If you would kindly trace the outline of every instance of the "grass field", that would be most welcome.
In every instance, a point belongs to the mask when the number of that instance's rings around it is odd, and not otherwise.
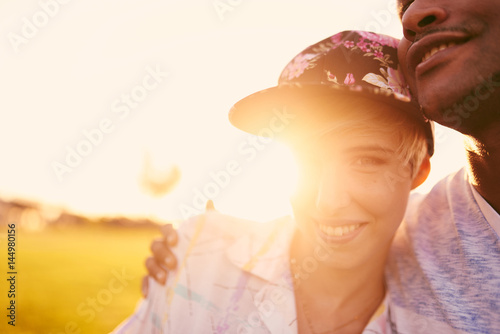
[[[87,333],[107,333],[132,313],[140,297],[140,281],[145,273],[144,260],[149,253],[149,245],[153,237],[160,234],[157,229],[139,229],[92,226],[88,227],[75,227],[60,229],[46,229],[40,232],[28,232],[17,229],[16,256],[17,277],[16,288],[16,327],[8,326],[7,309],[9,301],[7,297],[7,251],[5,230],[0,231],[1,251],[4,255],[0,256],[2,273],[0,304],[1,314],[0,333],[34,333],[38,334]]]

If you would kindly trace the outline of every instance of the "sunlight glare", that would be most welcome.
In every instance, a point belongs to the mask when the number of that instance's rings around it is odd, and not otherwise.
[[[247,219],[263,222],[277,218],[284,215],[291,215],[290,198],[296,187],[298,172],[297,165],[288,147],[280,142],[273,142],[269,147],[262,151],[255,161],[245,166],[245,177],[236,178],[232,181],[231,188],[221,197],[220,201],[215,200],[215,207],[221,212]]]

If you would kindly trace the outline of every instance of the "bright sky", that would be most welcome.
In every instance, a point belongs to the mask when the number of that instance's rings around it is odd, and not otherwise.
[[[261,89],[275,85],[280,72],[290,59],[307,46],[341,30],[362,29],[385,33],[397,37],[401,36],[399,20],[391,13],[395,0],[331,1],[196,0],[182,1],[126,0],[46,0],[38,1],[0,0],[0,107],[2,118],[0,125],[0,197],[33,199],[64,207],[75,212],[96,215],[122,214],[160,219],[178,219],[182,217],[181,208],[194,207],[210,195],[221,212],[262,221],[289,213],[288,197],[293,185],[294,168],[288,151],[276,143],[252,146],[250,136],[232,127],[227,118],[228,109],[239,99]],[[464,165],[461,136],[438,126],[436,154],[430,179],[418,190],[427,191],[438,179]],[[146,151],[156,169],[180,166],[182,177],[174,191],[161,198],[154,198],[141,190],[139,181]],[[53,164],[65,165],[68,170],[58,177]],[[87,155],[78,159],[69,152],[79,150]],[[224,170],[234,175],[213,181]]]

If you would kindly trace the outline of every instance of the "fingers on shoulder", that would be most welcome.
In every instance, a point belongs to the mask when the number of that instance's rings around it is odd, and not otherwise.
[[[168,273],[165,268],[159,265],[154,257],[148,257],[145,262],[145,266],[150,277],[153,277],[154,280],[163,285],[164,284],[165,284]]]
[[[174,246],[177,244],[178,240],[178,235],[177,231],[172,224],[166,224],[162,226],[161,226],[160,230],[164,238],[165,243],[169,246]]]

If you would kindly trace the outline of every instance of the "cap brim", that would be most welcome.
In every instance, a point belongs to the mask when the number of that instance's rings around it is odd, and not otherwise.
[[[336,103],[346,104],[355,99],[367,98],[399,109],[403,112],[412,115],[418,120],[425,121],[417,104],[400,99],[393,94],[384,90],[355,86],[351,88],[331,85],[290,85],[286,84],[266,89],[250,95],[237,102],[231,109],[229,113],[230,122],[239,129],[257,135],[266,136],[267,130],[274,127],[272,123],[280,120],[290,126],[284,127],[283,132],[299,131],[308,126],[313,126],[327,120],[330,115],[335,115],[336,110],[330,106]],[[325,108],[325,104],[329,104],[329,108]]]
[[[250,95],[237,102],[231,109],[229,113],[229,120],[236,127],[246,132],[265,137],[274,137],[284,140],[310,135],[318,131],[323,126],[334,118],[336,112],[346,113],[345,107],[357,99],[365,99],[369,102],[377,102],[400,110],[423,124],[431,141],[429,145],[429,152],[432,156],[433,149],[432,140],[432,130],[430,126],[415,102],[405,99],[386,90],[357,86],[341,86],[314,84],[308,85],[294,85],[286,84],[269,88]],[[334,109],[335,103],[342,107]]]

